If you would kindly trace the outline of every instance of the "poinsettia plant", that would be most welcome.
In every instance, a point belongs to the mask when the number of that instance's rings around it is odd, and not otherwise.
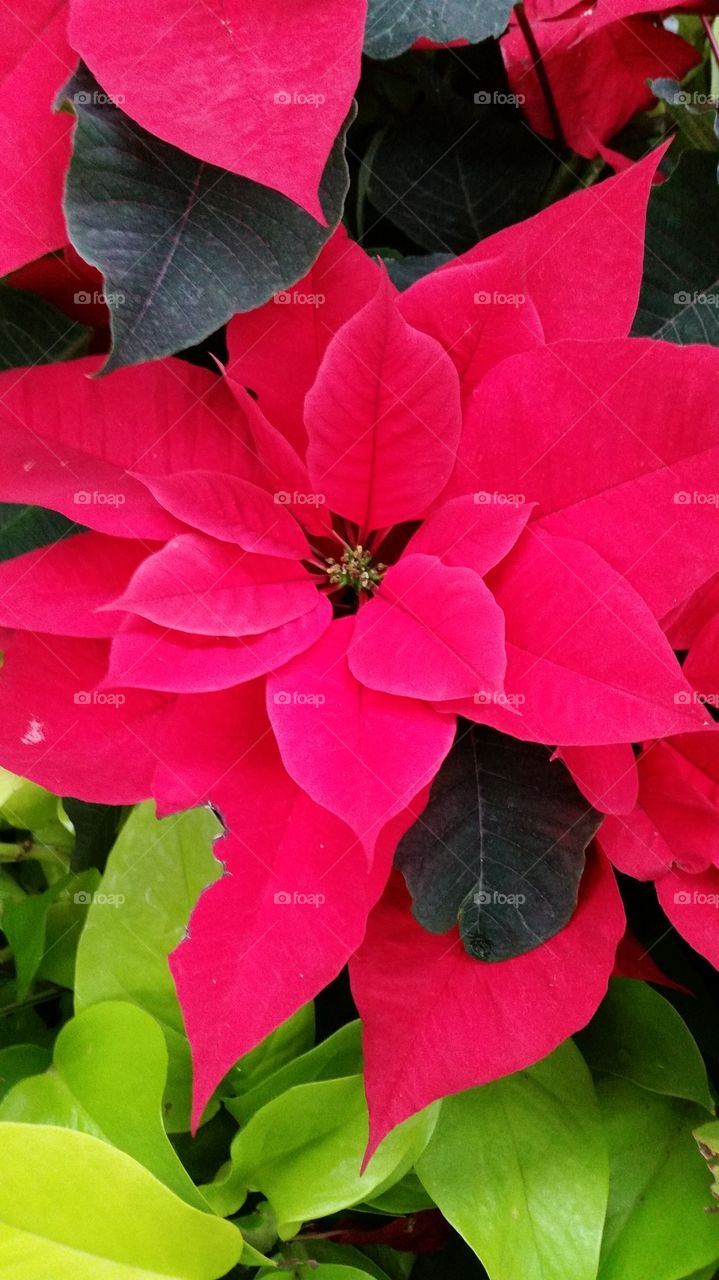
[[[0,929],[0,1139],[24,1178],[0,1184],[0,1231],[21,1280],[30,1236],[42,1238],[38,1265],[55,1274],[212,1278],[273,1270],[398,1280],[475,1265],[492,1280],[710,1277],[719,1258],[718,1222],[704,1214],[715,1157],[712,1020],[719,895],[719,426],[712,399],[719,372],[716,115],[719,63],[711,7],[587,7],[363,2],[126,6],[112,14],[92,0],[5,16],[5,279],[0,290]],[[119,1226],[93,1200],[92,1183],[118,1185]]]

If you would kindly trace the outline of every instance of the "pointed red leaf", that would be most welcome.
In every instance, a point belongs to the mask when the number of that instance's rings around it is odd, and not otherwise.
[[[154,692],[128,690],[121,693],[97,690],[106,670],[108,643],[98,640],[66,638],[16,631],[2,636],[3,664],[0,674],[0,717],[3,727],[2,766],[43,785],[55,793],[106,804],[128,804],[146,799],[151,793],[152,778],[157,765],[157,744],[163,732],[163,720],[174,699]]]
[[[300,563],[262,555],[253,555],[200,534],[180,534],[142,563],[124,592],[114,601],[112,607],[127,610],[158,624],[172,629],[209,636],[238,636],[265,632],[312,611],[317,601],[316,587]]]
[[[562,342],[516,356],[489,372],[467,412],[457,467],[447,494],[480,489],[519,496],[538,505],[533,517],[547,531],[587,542],[634,585],[660,617],[716,572],[715,548],[719,537],[719,507],[714,498],[719,457],[719,420],[706,412],[706,391],[719,372],[719,352],[712,348],[633,339],[602,342]]]
[[[421,553],[437,556],[444,564],[471,568],[483,576],[506,556],[519,538],[532,512],[528,504],[496,503],[491,494],[479,492],[462,496],[442,504],[430,514],[410,540],[405,554]]]
[[[506,697],[450,704],[452,710],[528,740],[572,746],[601,746],[689,730],[710,723],[706,710],[692,700],[692,692],[672,651],[645,603],[627,582],[589,547],[572,539],[556,538],[531,525],[513,550],[487,581],[505,615],[507,651]]]
[[[556,754],[568,768],[575,782],[591,805],[600,812],[608,814],[629,814],[636,805],[639,787],[639,779],[633,750],[630,744],[617,744],[613,745],[588,747],[577,746],[559,748]]]
[[[50,0],[23,0],[21,7],[4,6],[0,69],[3,94],[2,125],[0,132],[0,168],[4,190],[0,202],[3,231],[0,253],[0,277],[64,245],[68,239],[62,207],[63,183],[70,156],[72,117],[66,113],[53,113],[55,95],[70,76],[76,61],[66,39],[67,12],[65,4]]]
[[[99,638],[113,636],[126,616],[121,612],[96,612],[102,606],[106,606],[123,591],[136,569],[152,549],[142,542],[110,537],[94,533],[81,533],[0,564],[0,625],[25,630],[41,631],[57,635]]]
[[[349,667],[358,680],[370,688],[407,697],[439,701],[473,695],[482,691],[497,692],[502,689],[506,664],[503,612],[479,575],[471,569],[443,563],[437,556],[414,554],[404,556],[387,573],[377,594],[360,609],[349,651]]]
[[[364,1026],[365,1079],[371,1119],[369,1153],[390,1129],[437,1098],[484,1083],[531,1065],[588,1022],[606,991],[617,945],[624,930],[624,912],[609,864],[599,856],[589,863],[582,882],[578,907],[569,924],[548,943],[510,961],[486,964],[468,957],[455,930],[440,936],[425,931],[412,917],[409,896],[398,872],[370,918],[364,943],[350,963],[352,989]]]
[[[133,617],[117,631],[112,641],[106,683],[108,687],[146,688],[173,692],[192,693],[217,691],[267,675],[314,644],[331,622],[332,612],[328,600],[318,595],[316,606],[303,616],[261,634],[230,637],[191,635],[161,627],[138,617]]]
[[[380,830],[403,810],[418,793],[430,783],[453,743],[455,720],[412,698],[398,699],[362,686],[353,676],[347,663],[347,648],[358,620],[348,618],[336,621],[313,646],[267,681],[268,710],[285,767],[297,783],[315,800],[347,823],[371,856]]]
[[[264,306],[235,316],[227,326],[228,372],[232,378],[257,393],[259,406],[267,417],[287,438],[303,457],[305,449],[304,402],[332,336],[375,295],[379,281],[379,266],[351,239],[341,225],[326,244],[308,274],[291,289],[278,294]]]
[[[715,866],[700,875],[691,875],[681,871],[674,871],[660,879],[655,886],[660,904],[677,931],[693,948],[719,970],[719,871]]]
[[[635,316],[643,271],[646,210],[651,184],[668,142],[616,177],[588,187],[554,203],[527,220],[486,238],[444,270],[454,270],[455,266],[482,264],[505,257],[512,283],[497,286],[504,291],[514,291],[517,265],[522,269],[523,282],[519,287],[529,296],[539,318],[547,343],[571,336],[585,339],[627,336]]]
[[[303,559],[310,555],[308,543],[300,527],[282,500],[283,495],[273,495],[248,480],[217,472],[198,470],[157,477],[139,476],[163,507],[185,523],[215,538],[236,544],[246,551],[294,560]]]
[[[459,384],[456,371],[437,342],[406,324],[397,307],[395,293],[385,275],[374,298],[339,330],[328,347],[317,378],[305,400],[306,424],[309,440],[307,462],[316,490],[324,494],[331,509],[357,523],[362,539],[372,530],[420,517],[443,487],[450,474],[460,430]]]
[[[71,43],[109,94],[121,96],[123,110],[150,132],[201,159],[279,190],[322,221],[317,191],[327,157],[350,106],[359,74],[366,5],[363,0],[304,0],[300,6],[277,0],[225,0],[220,7],[187,5],[183,0],[160,0],[150,8],[141,0],[126,0],[122,7],[108,9],[102,0],[72,0]]]

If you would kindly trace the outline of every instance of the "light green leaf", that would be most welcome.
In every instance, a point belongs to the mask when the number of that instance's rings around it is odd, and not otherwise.
[[[434,1203],[422,1185],[414,1171],[410,1171],[397,1183],[384,1192],[368,1201],[366,1206],[371,1212],[388,1214],[392,1216],[398,1216],[415,1213],[428,1209],[435,1208]]]
[[[100,883],[100,874],[94,867],[74,876],[70,883],[70,894],[62,896],[50,906],[46,920],[45,947],[37,972],[37,977],[71,989],[74,987],[75,977],[76,954],[91,900]]]
[[[56,816],[58,809],[58,799],[43,788],[18,776],[0,767],[0,825],[5,825],[23,830],[33,831],[37,826],[42,826]]]
[[[315,1026],[314,1003],[310,1002],[281,1024],[233,1067],[224,1086],[236,1099],[238,1105],[261,1094],[263,1103],[266,1083],[284,1077],[281,1072],[296,1061],[303,1061],[311,1050],[314,1042]],[[250,1110],[256,1110],[261,1103],[253,1102]],[[271,1091],[269,1096],[276,1096]]]
[[[347,1024],[318,1045],[287,1062],[272,1074],[260,1079],[255,1087],[235,1098],[224,1100],[228,1111],[244,1125],[254,1113],[271,1100],[279,1096],[295,1085],[359,1074],[362,1069],[361,1023],[357,1020]]]
[[[3,1280],[220,1280],[239,1259],[242,1237],[233,1225],[188,1206],[130,1157],[92,1136],[62,1128],[6,1123],[0,1125],[0,1252]]]
[[[575,1045],[568,1041],[546,1059],[526,1070],[484,1086],[444,1099],[433,1137],[417,1165],[418,1176],[441,1211],[479,1257],[493,1280],[595,1280],[607,1196],[608,1171],[599,1113],[590,1075]]]
[[[203,888],[222,873],[212,851],[213,842],[221,833],[221,823],[208,808],[200,808],[157,821],[151,801],[136,808],[129,817],[110,854],[98,894],[90,907],[77,954],[75,993],[77,1011],[105,1000],[129,1001],[148,1011],[161,1026],[167,1042],[169,1065],[165,1099],[167,1128],[172,1132],[188,1130],[191,1089],[191,1066],[190,1053],[167,958],[182,937],[192,909]]]
[[[611,1171],[609,1204],[598,1280],[677,1280],[719,1259],[719,1216],[703,1212],[710,1200],[706,1169],[692,1136],[692,1129],[707,1118],[704,1110],[689,1102],[660,1096],[624,1080],[607,1077],[597,1085],[609,1150]]]
[[[355,1204],[390,1187],[410,1169],[426,1146],[436,1121],[437,1107],[429,1107],[391,1132],[373,1156],[364,1174],[359,1173],[368,1138],[368,1117],[361,1075],[316,1082],[291,1088],[258,1111],[236,1137],[232,1145],[232,1167],[225,1179],[202,1189],[213,1206],[222,1216],[237,1211],[249,1190],[260,1191],[270,1203],[277,1219],[279,1236],[289,1238],[305,1220],[324,1216]]]
[[[577,1042],[588,1064],[593,1071],[621,1077],[652,1091],[695,1102],[711,1111],[713,1103],[702,1056],[683,1020],[666,999],[645,983],[630,979],[612,979],[606,997],[589,1026],[577,1037]]]
[[[352,1266],[329,1263],[320,1265],[301,1265],[294,1268],[292,1273],[296,1280],[372,1280],[372,1273],[365,1270],[360,1270]],[[277,1274],[271,1270],[261,1272],[261,1277],[270,1277]]]
[[[182,1198],[198,1208],[207,1210],[207,1205],[189,1177],[164,1132],[161,1108],[167,1068],[167,1051],[161,1030],[149,1015],[133,1005],[109,1002],[90,1007],[64,1026],[55,1043],[53,1066],[43,1075],[35,1075],[18,1083],[0,1104],[0,1120],[67,1127],[94,1135],[135,1158]]]

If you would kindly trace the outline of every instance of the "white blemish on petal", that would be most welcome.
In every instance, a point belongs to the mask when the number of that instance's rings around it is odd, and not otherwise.
[[[37,745],[45,740],[44,726],[41,722],[34,718],[32,718],[24,735],[22,736],[21,741],[26,745]]]

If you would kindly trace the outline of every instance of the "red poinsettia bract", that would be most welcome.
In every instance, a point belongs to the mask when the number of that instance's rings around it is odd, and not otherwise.
[[[717,507],[675,499],[678,492],[707,490],[719,456],[719,424],[704,410],[719,364],[716,350],[628,339],[641,277],[643,221],[656,157],[505,232],[398,295],[384,272],[339,231],[294,292],[230,323],[228,368],[218,376],[173,359],[90,379],[96,360],[4,373],[0,379],[2,497],[48,506],[81,522],[87,530],[0,566],[0,622],[8,628],[0,690],[2,763],[63,793],[122,804],[153,795],[163,814],[210,800],[229,830],[217,849],[227,873],[201,897],[172,965],[195,1058],[195,1118],[235,1060],[331,979],[352,954],[353,985],[363,1018],[373,1139],[431,1099],[531,1063],[587,1021],[603,995],[625,922],[609,863],[599,848],[589,863],[575,917],[551,942],[508,962],[485,966],[464,954],[456,933],[434,938],[413,922],[401,883],[386,888],[396,841],[420,812],[462,715],[520,737],[554,745],[595,804],[626,815],[635,803],[632,742],[702,737],[708,718],[658,622],[717,573]]]
[[[527,0],[525,22],[529,28],[529,37],[515,16],[500,43],[511,88],[518,96],[531,127],[541,134],[564,143],[588,159],[600,154],[617,168],[629,162],[623,157],[605,146],[637,112],[648,108],[654,100],[648,81],[658,78],[680,80],[702,59],[692,44],[665,28],[657,15],[678,8],[700,8],[691,1],[668,6],[653,0],[598,0],[590,5],[559,0]],[[547,80],[553,101],[549,104],[541,76]]]

